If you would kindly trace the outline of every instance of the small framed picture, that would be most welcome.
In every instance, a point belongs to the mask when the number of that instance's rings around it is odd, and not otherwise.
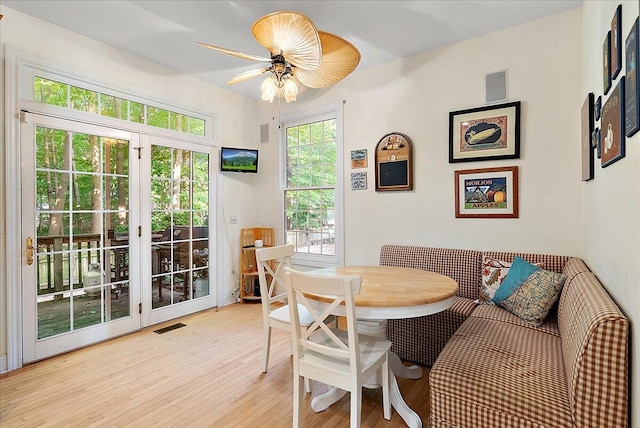
[[[367,173],[363,171],[364,172],[357,172],[351,173],[351,190],[366,190],[367,188]]]
[[[518,166],[502,167],[454,171],[455,199],[455,218],[518,218]]]
[[[610,65],[611,73],[611,79],[614,80],[618,75],[621,70],[622,58],[622,44],[621,21],[621,11],[622,5],[618,5],[611,22],[611,41],[610,39],[611,47],[611,67]]]
[[[515,102],[450,112],[449,117],[449,163],[485,160],[512,159],[520,157],[520,102]]]
[[[367,149],[360,149],[358,150],[352,150],[350,154],[351,156],[351,168],[367,168]]]
[[[625,78],[623,75],[616,86],[612,91],[602,109],[601,134],[601,166],[606,167],[619,160],[625,156],[624,110],[624,94]]]
[[[608,31],[603,44],[603,93],[606,95],[609,91],[611,87],[611,78],[610,57],[611,59],[610,50],[610,45],[611,31]]]
[[[601,114],[602,97],[600,96],[598,96],[595,102],[594,107],[594,121],[596,121],[600,120]]]
[[[594,127],[594,106],[594,93],[589,93],[583,104],[581,111],[581,120],[582,134],[581,142],[582,164],[582,181],[587,181],[593,179],[594,175],[594,155],[592,145],[592,134]]]
[[[592,133],[591,142],[591,144],[593,149],[597,149],[600,132],[600,130],[599,128],[595,128]]]
[[[640,71],[638,67],[638,55],[640,51],[639,22],[639,18],[636,18],[631,30],[626,39],[625,46],[626,64],[625,68],[626,72],[625,93],[625,130],[627,138],[633,136],[640,128],[640,87],[638,84],[640,77]]]

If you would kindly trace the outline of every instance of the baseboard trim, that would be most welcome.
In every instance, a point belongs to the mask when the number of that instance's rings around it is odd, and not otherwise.
[[[225,296],[224,300],[221,306],[226,306],[235,303],[237,303],[236,297],[234,296]]]

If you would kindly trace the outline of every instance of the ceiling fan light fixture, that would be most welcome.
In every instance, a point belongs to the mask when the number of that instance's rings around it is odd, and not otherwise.
[[[287,102],[295,101],[298,94],[310,88],[322,88],[335,84],[351,73],[360,62],[360,53],[354,45],[339,36],[318,30],[310,19],[299,12],[287,11],[279,11],[263,16],[253,23],[252,31],[255,38],[270,54],[269,58],[245,53],[200,42],[195,42],[201,46],[244,59],[270,63],[267,67],[245,71],[233,77],[225,83],[229,85],[239,83],[266,73],[268,76],[261,86],[261,99],[272,102],[275,97],[284,97]]]
[[[275,96],[277,88],[276,83],[271,75],[264,80],[261,86],[261,90],[262,94],[261,96],[262,100],[272,102]]]
[[[296,101],[296,97],[298,93],[298,88],[295,82],[290,78],[288,78],[285,82],[283,87],[284,93],[284,97],[287,103],[294,101]]]

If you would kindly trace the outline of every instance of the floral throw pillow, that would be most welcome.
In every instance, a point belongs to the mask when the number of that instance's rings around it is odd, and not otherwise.
[[[494,305],[493,298],[495,294],[507,275],[513,263],[486,256],[483,256],[482,277],[482,282],[478,302],[479,304]],[[539,267],[543,267],[543,263],[536,263],[535,265]]]

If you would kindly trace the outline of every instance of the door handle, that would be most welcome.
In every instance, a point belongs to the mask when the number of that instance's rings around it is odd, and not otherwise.
[[[32,266],[33,262],[33,249],[34,251],[33,243],[33,239],[29,236],[26,240],[26,250],[27,264]]]

